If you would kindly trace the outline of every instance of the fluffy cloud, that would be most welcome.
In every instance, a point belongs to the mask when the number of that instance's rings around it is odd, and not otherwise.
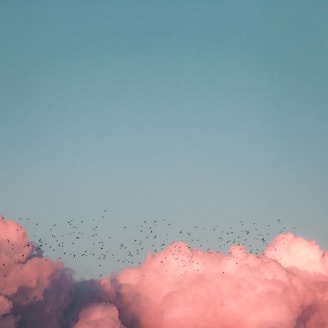
[[[54,262],[44,257],[35,244],[29,241],[24,228],[15,222],[0,219],[0,326],[4,328],[38,327],[57,328],[176,328],[238,328],[275,328],[307,328],[328,327],[328,255],[316,243],[288,233],[277,236],[260,256],[250,254],[240,245],[233,245],[228,254],[212,251],[204,252],[197,249],[192,249],[182,242],[173,243],[157,254],[149,254],[143,263],[138,267],[126,269],[111,279],[75,281],[71,271],[63,266],[62,262]]]

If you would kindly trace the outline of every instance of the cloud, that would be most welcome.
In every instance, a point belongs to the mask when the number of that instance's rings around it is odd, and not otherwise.
[[[85,308],[80,312],[79,317],[79,321],[75,324],[73,328],[100,328],[104,327],[109,328],[122,328],[123,326],[120,321],[118,317],[118,312],[117,308],[110,304],[106,303],[101,303],[99,304],[93,304]]]
[[[316,243],[290,233],[278,235],[267,247],[261,255],[249,254],[242,245],[233,245],[228,254],[212,251],[205,252],[191,248],[185,242],[174,242],[157,254],[149,253],[144,262],[140,266],[126,269],[111,278],[76,281],[71,270],[67,268],[59,261],[55,262],[43,256],[37,245],[29,240],[24,228],[17,223],[1,218],[0,226],[0,326],[6,328],[23,328],[36,327],[59,328],[176,328],[257,328],[307,328],[328,327],[328,255]]]

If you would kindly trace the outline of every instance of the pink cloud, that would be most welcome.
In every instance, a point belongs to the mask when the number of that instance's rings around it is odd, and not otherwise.
[[[29,241],[25,229],[15,222],[0,219],[0,328],[44,327],[51,328],[123,328],[216,328],[256,328],[309,328],[328,327],[328,277],[327,252],[321,250],[316,243],[288,233],[277,236],[260,256],[249,254],[242,245],[231,246],[229,254],[212,251],[205,252],[191,248],[183,242],[173,243],[157,254],[149,254],[143,263],[138,267],[125,269],[115,277],[110,279],[75,281],[71,271],[60,262],[55,262],[42,256],[41,252],[35,252],[35,244]]]
[[[120,321],[118,317],[118,312],[117,308],[110,304],[102,303],[97,303],[99,304],[94,304],[87,307],[80,312],[79,317],[79,321],[75,324],[73,328],[104,328],[102,327],[111,328],[124,328]]]

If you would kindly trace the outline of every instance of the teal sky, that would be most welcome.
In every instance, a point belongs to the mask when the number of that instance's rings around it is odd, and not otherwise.
[[[166,218],[182,228],[197,223],[237,227],[240,219],[253,220],[265,224],[280,219],[288,226],[296,226],[296,233],[319,243],[321,247],[327,249],[328,177],[328,1],[37,1],[27,1],[2,1],[0,5],[0,154],[0,210],[3,215],[13,220],[30,217],[46,226],[69,219],[100,217],[108,209],[101,228],[113,232],[126,223],[132,225],[147,219]],[[28,233],[33,233],[33,228],[27,224]]]

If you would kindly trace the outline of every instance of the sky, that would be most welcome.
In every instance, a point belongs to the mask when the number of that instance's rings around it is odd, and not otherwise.
[[[217,226],[226,232],[232,229],[237,234],[254,223],[271,240],[282,229],[315,241],[324,249],[328,248],[327,236],[328,190],[328,95],[326,91],[328,80],[327,1],[315,1],[126,1],[32,1],[2,1],[0,5],[0,123],[0,212],[4,217],[22,223],[32,240],[50,243],[52,233],[60,237],[58,243],[68,243],[83,233],[83,243],[76,246],[80,252],[104,235],[115,239],[111,247],[141,239],[141,225],[154,227],[156,219],[156,230],[168,244],[172,241],[186,241],[180,235],[195,226],[204,227],[199,234],[213,250],[219,248],[210,231]],[[70,265],[82,275],[92,275],[97,272],[96,263],[91,259],[84,263],[67,259]],[[121,269],[109,260],[104,270],[106,274]],[[53,258],[64,255],[57,250],[47,250]],[[149,244],[141,255],[153,248]],[[96,240],[93,231],[99,232]]]

